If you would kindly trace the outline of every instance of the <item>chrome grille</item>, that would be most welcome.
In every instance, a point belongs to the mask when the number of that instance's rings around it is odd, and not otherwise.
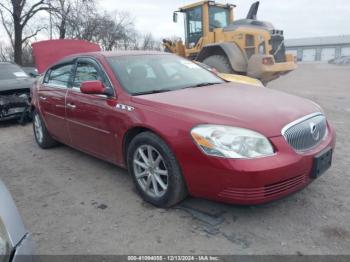
[[[306,151],[318,145],[326,135],[327,131],[327,125],[325,116],[320,113],[312,114],[297,120],[289,124],[282,129],[282,134],[285,138],[289,145],[297,151]]]

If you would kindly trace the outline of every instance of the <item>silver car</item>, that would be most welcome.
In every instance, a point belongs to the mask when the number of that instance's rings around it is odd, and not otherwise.
[[[19,214],[15,204],[9,192],[1,180],[0,181],[0,262],[31,262],[38,261],[35,255],[35,246],[31,236],[26,229]]]

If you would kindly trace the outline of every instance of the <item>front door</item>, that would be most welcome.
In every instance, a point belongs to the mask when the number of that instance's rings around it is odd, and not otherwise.
[[[72,72],[73,67],[73,63],[65,63],[56,66],[49,70],[46,74],[43,81],[41,87],[38,92],[39,96],[39,102],[40,110],[43,115],[44,120],[47,128],[50,134],[55,138],[62,142],[66,143],[69,141],[69,137],[67,125],[66,120],[66,107],[65,107],[68,83],[69,83]]]
[[[194,48],[195,46],[198,42],[201,37],[203,37],[203,33],[202,10],[202,6],[198,6],[191,9],[188,9],[185,14],[186,24],[186,47],[189,48]]]
[[[106,87],[112,88],[107,78],[105,73],[97,62],[88,58],[81,58],[77,60],[75,74],[73,82],[73,87],[68,90],[66,102],[67,112],[67,119],[69,131],[71,138],[71,142],[73,146],[103,159],[111,161],[115,160],[116,152],[116,140],[115,133],[119,124],[114,115],[116,102],[116,98],[102,95],[85,94],[80,92],[80,84],[85,81],[97,80],[101,80]]]

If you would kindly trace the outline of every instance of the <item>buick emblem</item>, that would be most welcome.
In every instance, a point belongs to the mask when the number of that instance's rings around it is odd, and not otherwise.
[[[315,141],[318,141],[320,136],[320,133],[316,126],[312,121],[310,124],[310,130],[312,137]]]

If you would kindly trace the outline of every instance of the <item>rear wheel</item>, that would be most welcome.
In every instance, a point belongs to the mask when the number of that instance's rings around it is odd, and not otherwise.
[[[203,63],[209,66],[214,68],[220,73],[226,73],[230,74],[234,73],[234,70],[233,70],[227,57],[222,55],[212,55],[203,60]]]
[[[129,173],[132,175],[135,185],[141,196],[144,200],[156,206],[165,208],[175,205],[186,197],[187,193],[186,186],[183,179],[178,163],[170,149],[162,139],[150,132],[145,132],[138,135],[132,140],[128,149],[127,161]]]
[[[42,119],[40,115],[37,111],[33,111],[33,128],[35,139],[37,143],[41,148],[46,149],[56,146],[58,144],[56,140],[54,140],[48,132]]]

